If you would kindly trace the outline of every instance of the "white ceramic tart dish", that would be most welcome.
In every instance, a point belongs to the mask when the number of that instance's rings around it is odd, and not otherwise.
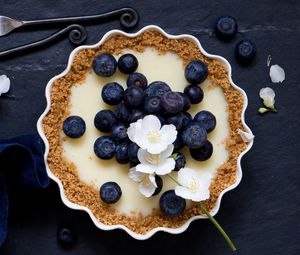
[[[211,187],[211,200],[206,202],[212,216],[218,212],[223,195],[237,186],[242,178],[241,159],[252,147],[253,141],[244,143],[238,133],[238,128],[252,135],[250,128],[245,123],[244,115],[248,102],[246,93],[233,82],[231,76],[231,65],[222,57],[209,54],[203,49],[198,39],[190,35],[170,35],[157,26],[150,25],[145,27],[136,33],[128,33],[118,30],[113,30],[105,34],[99,43],[89,46],[81,46],[75,49],[70,55],[68,65],[65,71],[51,79],[46,88],[47,107],[39,119],[37,125],[38,131],[45,144],[45,160],[48,176],[58,184],[63,203],[73,209],[87,211],[95,225],[102,230],[122,229],[134,238],[140,240],[147,239],[157,232],[162,231],[174,234],[183,233],[193,220],[207,218],[199,213],[197,208],[193,208],[193,204],[188,204],[188,213],[178,219],[169,219],[165,216],[155,216],[153,222],[159,222],[152,227],[148,226],[154,212],[151,207],[159,198],[143,203],[140,197],[131,191],[138,186],[130,180],[124,179],[126,167],[129,171],[129,165],[119,166],[117,162],[104,163],[95,158],[94,154],[89,151],[93,146],[92,142],[102,134],[93,127],[92,119],[97,111],[111,107],[99,102],[102,86],[109,81],[116,81],[124,84],[124,75],[120,75],[103,80],[96,76],[91,69],[91,60],[100,49],[99,53],[106,50],[118,57],[125,52],[136,54],[140,64],[138,71],[145,74],[148,79],[149,83],[154,80],[162,80],[168,83],[175,90],[183,89],[187,82],[183,83],[184,66],[195,51],[195,58],[201,57],[208,63],[209,79],[202,85],[204,92],[204,100],[197,109],[191,111],[192,115],[200,109],[209,110],[216,114],[217,120],[217,129],[211,137],[216,155],[209,163],[201,163],[198,167],[211,171],[214,176]],[[118,182],[118,177],[124,188],[124,197],[122,202],[111,210],[104,207],[108,214],[113,213],[110,217],[97,212],[103,208],[95,203],[101,203],[100,198],[92,198],[103,182],[109,181],[110,173],[113,181]],[[86,137],[75,143],[64,137],[62,131],[62,122],[67,116],[77,114],[83,116],[87,123]],[[148,218],[142,231],[136,227],[131,227],[134,223],[124,224],[132,211],[137,211],[137,220],[144,215]],[[85,53],[84,65],[72,66]],[[85,74],[82,80],[75,75],[76,69],[81,73],[85,67]],[[143,38],[151,41],[152,35],[153,41],[141,47]],[[57,92],[66,93],[58,99],[53,100]],[[69,83],[75,83],[67,88],[62,88],[65,81]],[[230,165],[235,167],[233,172],[225,169]],[[141,205],[141,212],[134,207],[135,203]],[[179,46],[178,53],[173,50],[174,44]],[[163,72],[159,71],[146,73],[152,69],[159,70],[164,68]],[[166,181],[166,189],[174,187]],[[197,163],[190,163],[191,168],[197,167]],[[224,84],[219,86],[218,81],[224,79]],[[53,128],[49,123],[50,114],[52,118]],[[80,193],[86,188],[90,190],[86,193]],[[61,102],[64,107],[60,108],[56,108]],[[156,49],[155,44],[160,45],[160,50]],[[62,158],[69,163],[58,161]],[[187,157],[187,165],[192,160]],[[116,220],[116,215],[120,216],[120,221]],[[109,46],[115,43],[114,50]],[[66,172],[61,170],[66,166]],[[72,165],[72,171],[67,168]],[[235,147],[235,151],[228,149]],[[55,159],[54,155],[61,155]],[[68,186],[77,187],[73,189]],[[230,176],[226,176],[227,171]]]

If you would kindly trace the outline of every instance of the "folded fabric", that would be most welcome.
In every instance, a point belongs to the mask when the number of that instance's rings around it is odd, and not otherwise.
[[[49,182],[44,162],[44,144],[38,134],[34,134],[30,135],[25,135],[10,139],[0,139],[0,248],[5,240],[7,235],[8,227],[7,223],[9,207],[9,198],[7,188],[8,184],[11,186],[15,185],[19,185],[21,188],[30,189],[44,188],[48,186]],[[13,181],[14,179],[18,181],[12,183],[6,183]],[[13,178],[8,178],[9,176],[13,176]]]

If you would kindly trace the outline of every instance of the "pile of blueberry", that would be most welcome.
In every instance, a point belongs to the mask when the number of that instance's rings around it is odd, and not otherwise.
[[[203,82],[208,76],[208,67],[200,60],[191,61],[185,68],[185,76],[187,81],[190,85],[186,86],[183,92],[178,92],[172,91],[169,85],[162,81],[155,81],[149,84],[146,77],[142,73],[135,72],[138,66],[138,60],[133,54],[125,54],[120,57],[118,61],[111,55],[106,53],[96,56],[93,62],[93,69],[96,74],[102,77],[109,77],[113,75],[117,69],[128,76],[126,89],[116,82],[111,82],[105,85],[102,89],[101,97],[105,103],[115,107],[114,111],[108,109],[100,110],[96,115],[94,119],[94,125],[98,130],[107,134],[96,139],[94,146],[94,152],[100,158],[105,160],[115,158],[118,163],[123,164],[129,163],[133,166],[139,163],[137,153],[139,149],[138,145],[130,141],[127,136],[127,128],[130,124],[150,114],[157,116],[162,124],[173,124],[176,128],[178,132],[177,138],[174,144],[175,158],[176,166],[174,170],[177,171],[185,166],[186,161],[184,155],[177,151],[186,146],[190,149],[191,156],[196,160],[201,161],[209,159],[213,152],[213,146],[207,139],[207,133],[211,132],[216,127],[216,118],[210,111],[200,111],[193,118],[188,112],[192,104],[197,104],[201,102],[203,98],[203,92],[199,84]],[[179,215],[185,207],[185,202],[175,195],[175,193],[170,191],[163,194],[160,200],[160,204],[162,211],[171,216]],[[82,136],[85,131],[85,122],[80,116],[70,116],[63,122],[63,130],[66,135],[72,138],[77,138]],[[100,196],[103,201],[109,204],[117,202],[120,198],[122,193],[121,189],[117,183],[113,182],[104,183],[100,190]],[[161,177],[157,176],[157,181],[158,187],[154,195],[159,193],[163,185]],[[169,208],[172,205],[178,204],[175,209]]]

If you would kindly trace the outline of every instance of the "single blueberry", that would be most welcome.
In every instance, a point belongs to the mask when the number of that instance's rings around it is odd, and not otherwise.
[[[214,115],[211,112],[207,111],[199,111],[194,117],[193,121],[198,122],[201,127],[205,129],[207,133],[211,132],[216,126],[216,119]]]
[[[111,131],[113,126],[116,122],[116,115],[110,110],[100,110],[96,115],[94,119],[94,124],[97,129],[102,132],[109,132]]]
[[[188,96],[185,94],[181,92],[177,92],[181,94],[179,95],[182,95],[184,101],[183,112],[184,112],[188,111],[191,107],[191,102]]]
[[[237,43],[239,44],[236,45],[235,54],[237,59],[243,64],[247,64],[255,57],[256,53],[256,47],[255,43],[249,40],[243,40]]]
[[[190,153],[193,158],[198,161],[204,161],[210,158],[213,152],[213,145],[207,140],[205,144],[201,147],[197,149],[190,149]]]
[[[138,61],[136,57],[132,54],[125,54],[121,56],[118,61],[118,67],[121,72],[125,74],[131,74],[135,72],[138,66]]]
[[[115,72],[117,68],[117,63],[116,59],[110,54],[104,53],[95,57],[92,64],[94,72],[98,75],[104,77],[108,77],[112,76]]]
[[[178,134],[175,141],[173,142],[174,148],[174,150],[178,151],[178,150],[182,149],[185,145],[182,140],[181,135],[181,133],[178,133]]]
[[[190,114],[186,112],[181,112],[173,116],[171,116],[166,119],[166,123],[169,124],[173,124],[176,128],[177,130],[181,130],[191,122],[192,118]]]
[[[139,161],[137,155],[139,148],[139,146],[135,143],[130,143],[128,146],[128,153],[129,159],[133,162],[134,162],[138,163]]]
[[[159,113],[161,111],[160,98],[158,97],[148,97],[145,99],[144,106],[144,111],[147,113]]]
[[[180,169],[185,167],[186,161],[185,156],[181,153],[177,152],[179,153],[175,153],[175,166],[174,171],[179,171]]]
[[[134,108],[139,106],[143,104],[144,100],[144,91],[140,88],[135,86],[131,86],[126,89],[124,95],[124,101],[126,105],[126,106]]]
[[[227,41],[233,38],[237,32],[238,27],[237,22],[235,18],[231,16],[221,16],[223,17],[219,17],[216,23],[215,32],[216,30],[216,35],[221,39],[225,41]]]
[[[192,104],[196,104],[200,103],[203,99],[204,93],[203,95],[203,91],[199,86],[195,85],[188,85],[184,90],[184,94],[187,95],[190,100],[190,101]]]
[[[140,88],[144,90],[147,88],[148,83],[147,79],[143,74],[136,72],[135,72],[128,77],[127,81],[127,85],[128,87],[133,86],[135,86]]]
[[[112,128],[112,132],[111,136],[116,142],[120,142],[126,139],[127,137],[127,128],[124,124],[118,123],[119,124],[115,124]]]
[[[137,109],[133,109],[130,114],[129,117],[129,123],[131,123],[136,122],[136,121],[145,117],[145,113],[141,110]]]
[[[123,102],[120,103],[116,106],[115,113],[118,120],[126,124],[127,122],[128,124],[128,120],[130,113],[129,109],[127,108]]]
[[[108,204],[113,204],[117,202],[121,197],[122,193],[122,191],[120,187],[117,183],[113,182],[105,182],[100,188],[100,197],[102,201]]]
[[[196,61],[192,61],[186,66],[185,71],[185,77],[188,82],[195,85],[202,83],[207,77],[208,75],[208,69],[206,64],[199,60],[194,60]]]
[[[72,229],[64,227],[62,228],[57,229],[57,233],[56,234],[57,240],[59,243],[59,244],[65,248],[71,248],[77,241],[77,236],[76,232]]]
[[[130,162],[130,161],[128,153],[128,143],[129,142],[125,141],[116,146],[116,151],[115,158],[116,156],[116,161],[121,164],[126,164]]]
[[[101,95],[104,102],[110,105],[116,105],[122,101],[124,95],[124,91],[123,87],[119,84],[115,82],[112,82],[107,84],[103,87]]]
[[[162,115],[158,114],[152,114],[158,118],[161,124],[161,126],[165,125],[166,123],[165,119]]]
[[[170,91],[172,91],[171,90],[170,86],[165,83],[161,81],[156,81],[149,84],[149,85],[145,91],[147,97],[148,96],[152,96],[150,97],[156,96],[160,98],[166,93]]]
[[[157,195],[161,192],[163,185],[163,180],[159,175],[155,175],[155,180],[157,187],[155,190],[155,191],[152,195],[152,196],[156,196]]]
[[[113,158],[113,157],[115,154],[116,149],[116,145],[114,141],[108,136],[104,136],[97,138],[97,139],[94,144],[94,151],[96,155],[97,156],[102,159],[106,159],[105,160]]]
[[[207,133],[204,128],[203,128],[196,122],[192,122],[186,126],[182,133],[182,136],[181,136],[183,143],[189,147],[189,148],[196,149],[202,147],[205,143],[207,139]]]
[[[173,115],[178,113],[182,111],[184,106],[184,100],[182,96],[177,92],[173,92],[172,91],[165,93],[161,98],[161,105],[164,111],[168,114]]]
[[[171,217],[175,217],[180,215],[181,214],[182,214],[186,207],[186,200],[181,197],[176,195],[174,190],[171,190],[164,192],[160,198],[159,203],[161,211],[166,215]]]
[[[72,115],[74,116],[70,116],[64,120],[63,125],[63,131],[65,134],[67,136],[71,138],[78,138],[82,136],[85,132],[86,128],[86,125],[83,119],[79,116],[78,116]]]

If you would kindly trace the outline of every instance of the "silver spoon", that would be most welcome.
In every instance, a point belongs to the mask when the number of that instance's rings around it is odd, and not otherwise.
[[[52,24],[57,23],[76,22],[96,20],[102,19],[106,19],[110,17],[114,17],[120,15],[121,15],[120,20],[121,25],[126,28],[130,28],[136,25],[138,21],[138,15],[136,11],[132,8],[123,8],[115,10],[108,12],[94,15],[86,16],[68,17],[37,20],[25,21],[16,20],[5,16],[0,16],[0,37],[5,35],[9,33],[13,30],[19,27],[31,25]]]

